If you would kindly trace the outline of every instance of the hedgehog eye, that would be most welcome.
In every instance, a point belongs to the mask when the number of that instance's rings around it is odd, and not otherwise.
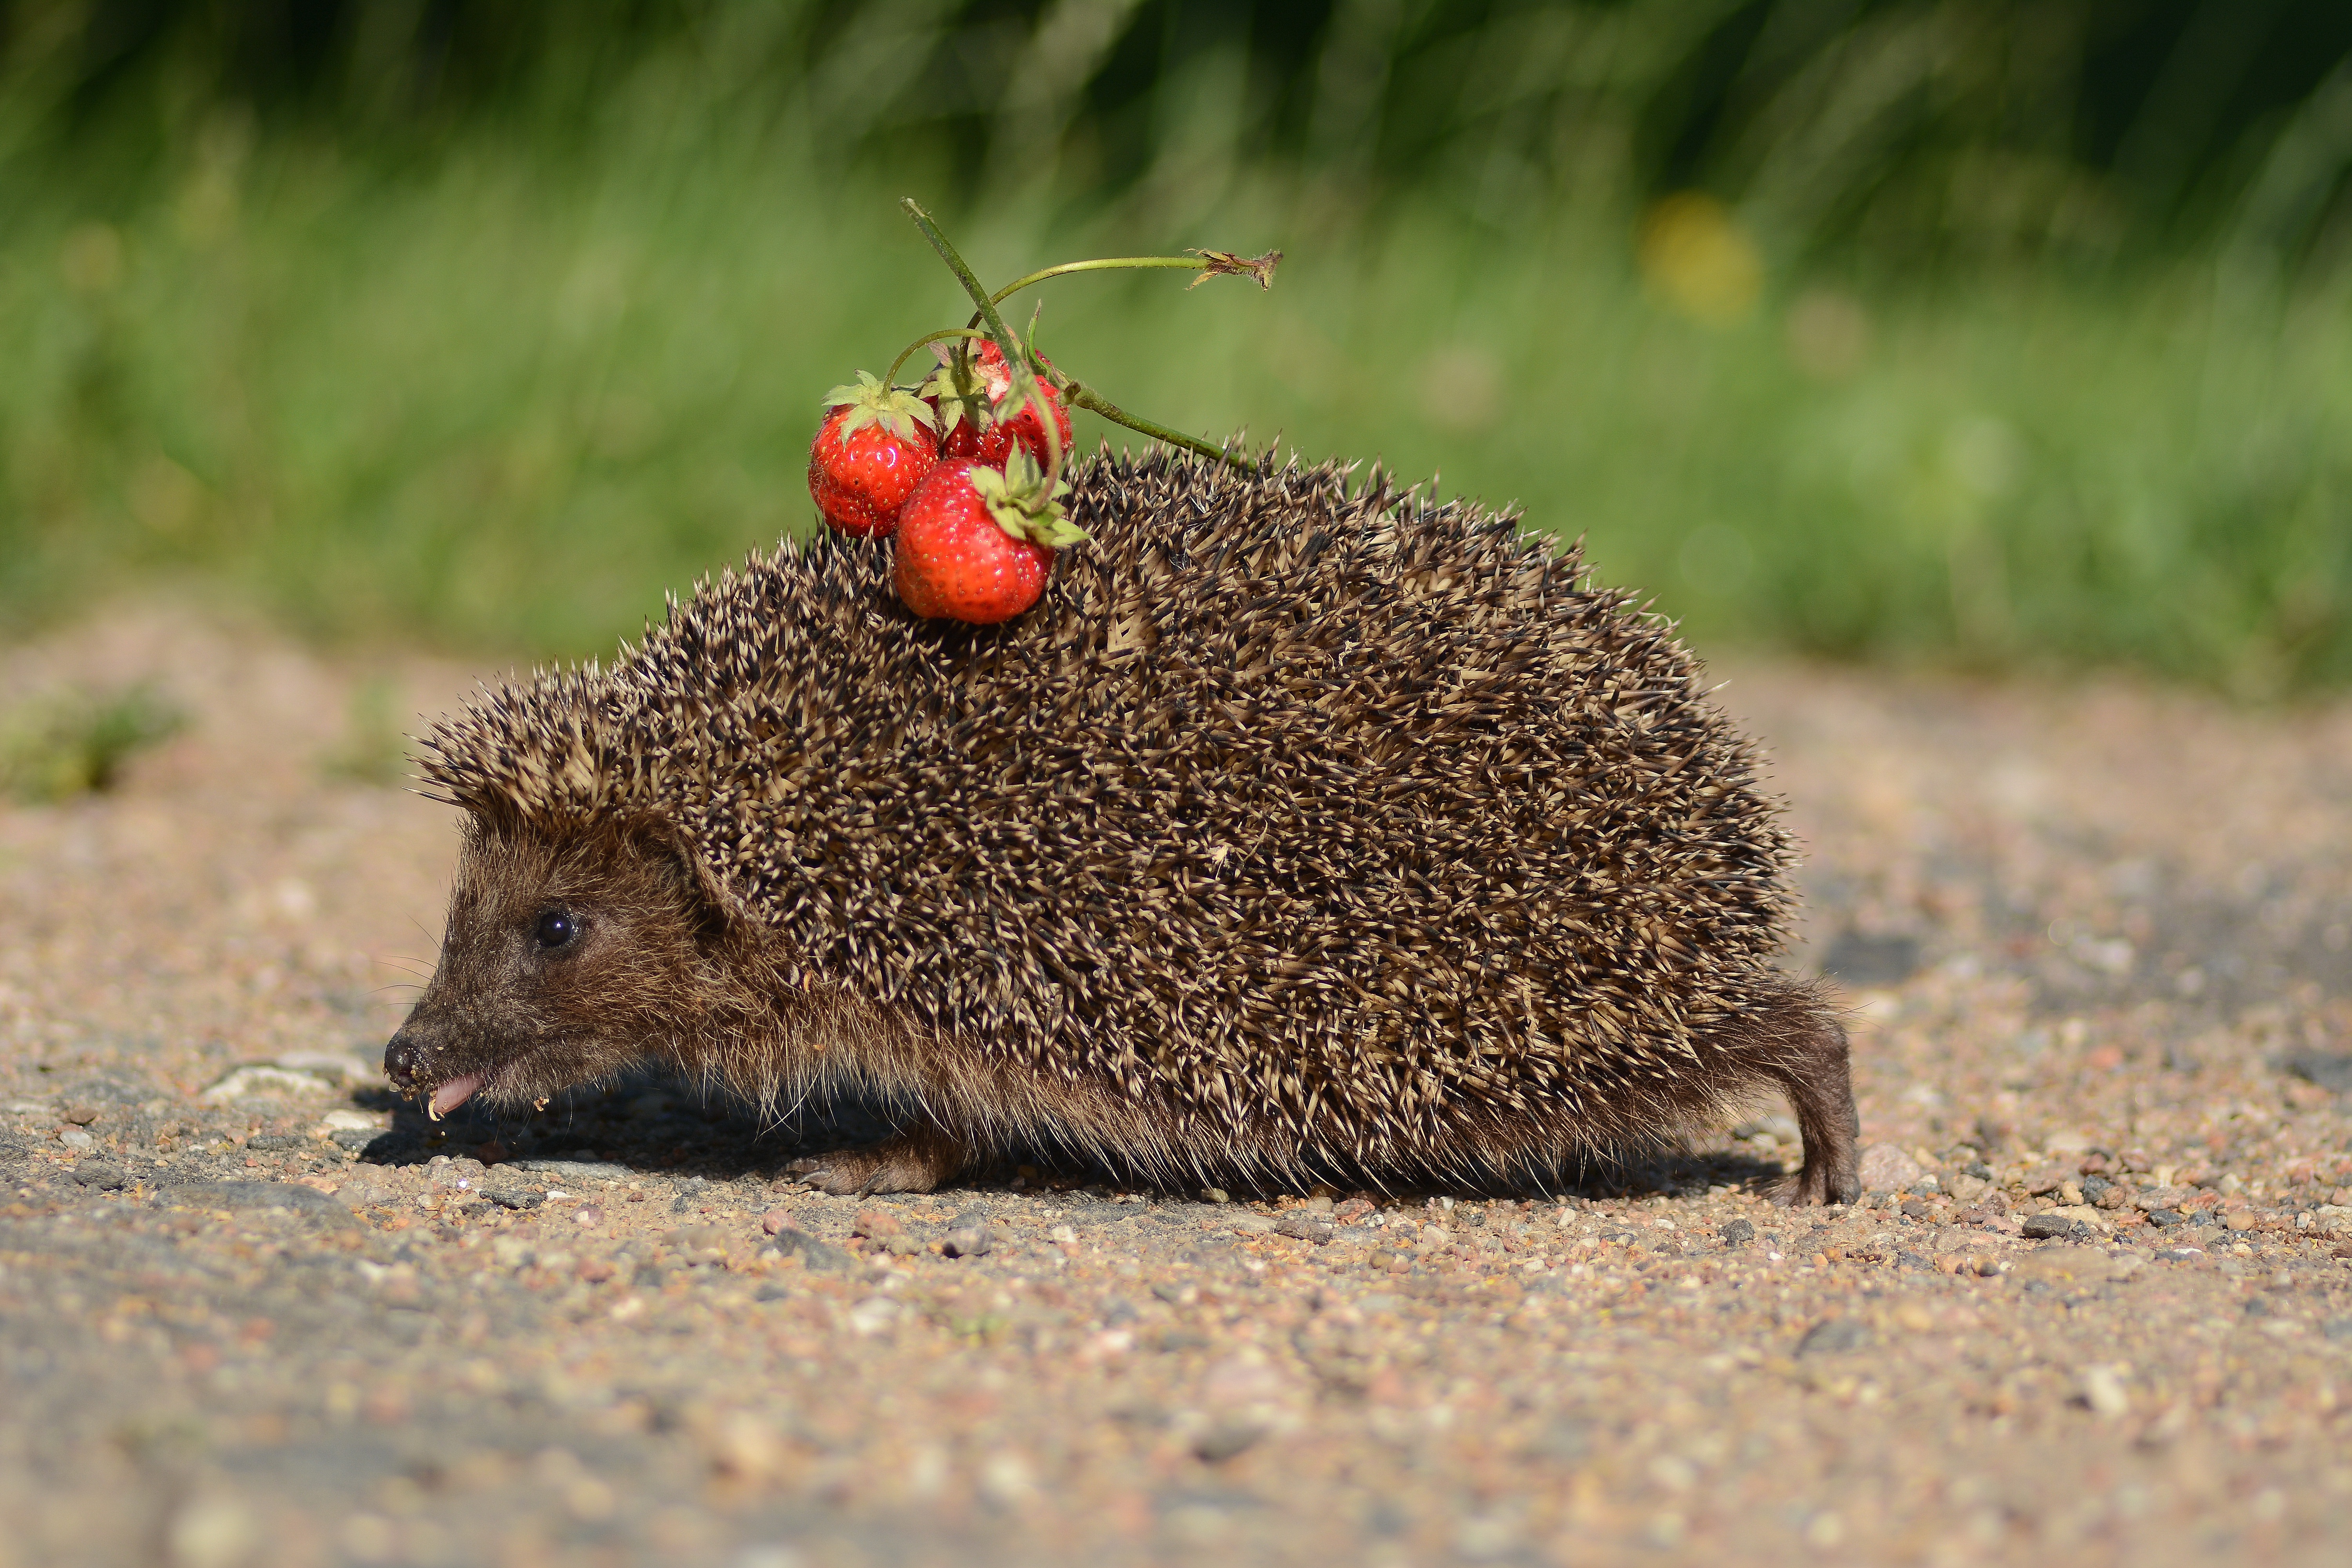
[[[579,923],[570,913],[561,910],[549,910],[538,916],[533,933],[534,942],[541,951],[551,951],[566,947],[575,941],[579,933]]]

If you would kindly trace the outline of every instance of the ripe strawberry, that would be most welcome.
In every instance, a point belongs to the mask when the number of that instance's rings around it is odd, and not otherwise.
[[[813,443],[808,475],[810,491],[829,524],[841,532],[862,537],[877,537],[891,533],[901,508],[938,461],[933,409],[909,391],[887,388],[870,374],[859,372],[860,384],[838,386],[826,395],[831,409]]]
[[[945,355],[941,368],[921,390],[935,407],[945,435],[941,443],[941,457],[969,458],[1000,469],[1016,443],[1042,466],[1049,460],[1045,427],[1034,406],[1025,405],[1008,420],[1003,411],[1013,392],[1013,377],[1003,354],[993,342],[982,341],[975,362]],[[1064,455],[1071,453],[1074,436],[1070,416],[1055,388],[1040,376],[1037,392],[1053,414]]]
[[[1046,477],[1024,451],[1009,452],[1004,473],[968,458],[945,458],[931,471],[901,512],[894,547],[894,580],[900,598],[917,615],[986,625],[1008,620],[1034,605],[1045,588],[1057,548],[1087,538],[1046,495]]]

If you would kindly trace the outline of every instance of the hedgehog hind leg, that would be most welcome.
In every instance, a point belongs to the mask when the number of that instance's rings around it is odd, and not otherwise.
[[[1783,1206],[1852,1203],[1861,1195],[1859,1173],[1859,1121],[1852,1089],[1849,1044],[1844,1028],[1832,1011],[1809,990],[1791,993],[1781,1035],[1769,1073],[1786,1093],[1801,1135],[1803,1161],[1800,1173],[1780,1184],[1770,1196]]]
[[[786,1172],[834,1196],[898,1193],[929,1193],[948,1182],[971,1163],[974,1152],[971,1144],[925,1117],[898,1135],[877,1143],[792,1162]]]

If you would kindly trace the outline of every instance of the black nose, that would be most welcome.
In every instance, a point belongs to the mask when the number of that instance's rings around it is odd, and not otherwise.
[[[394,1086],[408,1087],[420,1075],[428,1055],[427,1047],[404,1028],[394,1036],[385,1047],[383,1065],[386,1077]]]

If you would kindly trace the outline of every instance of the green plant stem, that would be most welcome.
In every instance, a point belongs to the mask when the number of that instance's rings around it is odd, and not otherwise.
[[[1098,258],[1056,265],[1027,275],[991,295],[991,303],[999,303],[1024,289],[1056,276],[1097,270],[1159,268],[1179,268],[1199,272],[1202,271],[1204,264],[1198,256]]]
[[[986,337],[984,333],[968,327],[942,329],[924,335],[907,346],[891,363],[882,382],[886,388],[894,384],[896,375],[907,359],[921,349],[932,343],[950,339],[977,339]]]
[[[1059,384],[1071,406],[1084,408],[1109,420],[1161,442],[1224,461],[1246,472],[1258,472],[1261,465],[1202,440],[1125,412],[1079,382],[1066,378]]]
[[[1056,426],[1027,358],[1003,323],[994,303],[964,260],[918,203],[909,196],[901,205],[964,286],[1006,363],[1009,373],[1016,376],[1021,398],[1035,406],[1048,451],[1043,504],[1050,504],[1065,459]]]

